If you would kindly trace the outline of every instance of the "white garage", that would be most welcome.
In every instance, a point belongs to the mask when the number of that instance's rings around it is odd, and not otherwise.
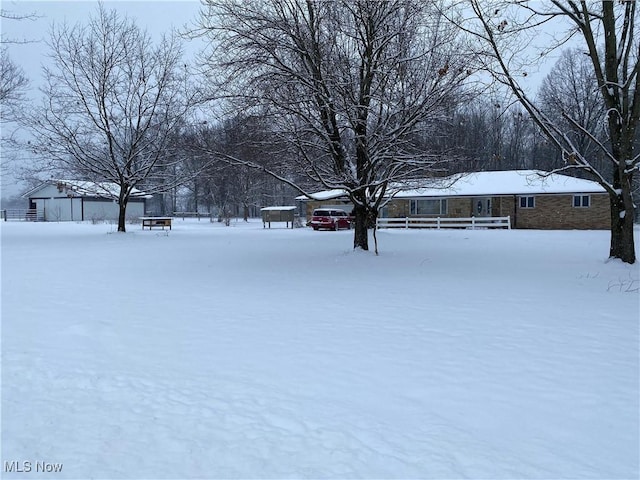
[[[102,182],[94,182],[71,180],[50,180],[23,194],[23,198],[29,198],[29,210],[35,211],[35,215],[38,220],[49,221],[82,221],[89,220],[93,221],[118,220],[119,208],[117,200],[120,187],[116,183]],[[152,197],[139,190],[134,189],[127,205],[127,218],[134,219],[145,215],[145,199]]]

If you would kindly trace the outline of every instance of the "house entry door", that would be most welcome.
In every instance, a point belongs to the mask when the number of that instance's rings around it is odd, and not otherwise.
[[[489,197],[477,197],[473,199],[473,216],[478,217],[492,217],[491,198]]]

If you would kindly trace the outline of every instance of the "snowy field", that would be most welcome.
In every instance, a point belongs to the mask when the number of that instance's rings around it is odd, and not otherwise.
[[[352,232],[315,232],[310,229],[263,229],[261,222],[222,224],[176,220],[170,233],[132,226],[126,235],[114,233],[114,226],[67,223],[2,223],[2,464],[5,478],[67,478],[132,479],[251,478],[632,479],[639,475],[639,268],[608,260],[608,231],[379,231],[381,255],[351,251]],[[59,467],[58,474],[36,472]]]

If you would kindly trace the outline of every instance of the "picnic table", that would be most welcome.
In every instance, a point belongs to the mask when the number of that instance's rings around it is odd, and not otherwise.
[[[171,231],[172,221],[172,217],[140,217],[140,220],[142,220],[142,230],[147,226],[150,230],[155,227],[160,227],[164,230],[167,226]]]

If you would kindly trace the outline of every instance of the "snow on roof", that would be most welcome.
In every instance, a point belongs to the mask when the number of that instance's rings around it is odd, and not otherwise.
[[[296,197],[296,200],[326,200],[343,197],[347,194],[346,190],[342,189],[334,189],[330,190],[322,191],[311,194],[311,198],[305,195],[303,195]]]
[[[48,185],[61,185],[64,189],[73,191],[76,196],[88,196],[110,198],[118,198],[120,191],[120,186],[112,182],[96,182],[76,180],[56,179],[51,179],[30,190],[21,196],[27,197],[38,191]],[[131,197],[142,197],[148,198],[152,197],[139,189],[133,188],[131,193]]]
[[[475,196],[498,195],[522,195],[576,193],[605,193],[604,187],[593,181],[557,174],[552,174],[537,170],[517,170],[509,171],[479,172],[461,175],[453,182],[443,188],[420,188],[402,191],[396,194],[397,198],[440,196]]]
[[[456,175],[442,179],[427,180],[434,186],[404,189],[395,194],[395,198],[467,196],[516,195],[552,194],[573,193],[605,193],[604,188],[596,182],[554,173],[550,173],[538,170],[514,170],[510,171],[500,171],[480,172]],[[345,190],[329,190],[313,194],[313,200],[322,200],[338,198],[347,194]],[[307,196],[300,196],[296,200],[308,200]]]
[[[287,211],[296,210],[297,207],[293,206],[274,206],[270,207],[267,207],[261,208],[261,211]]]

